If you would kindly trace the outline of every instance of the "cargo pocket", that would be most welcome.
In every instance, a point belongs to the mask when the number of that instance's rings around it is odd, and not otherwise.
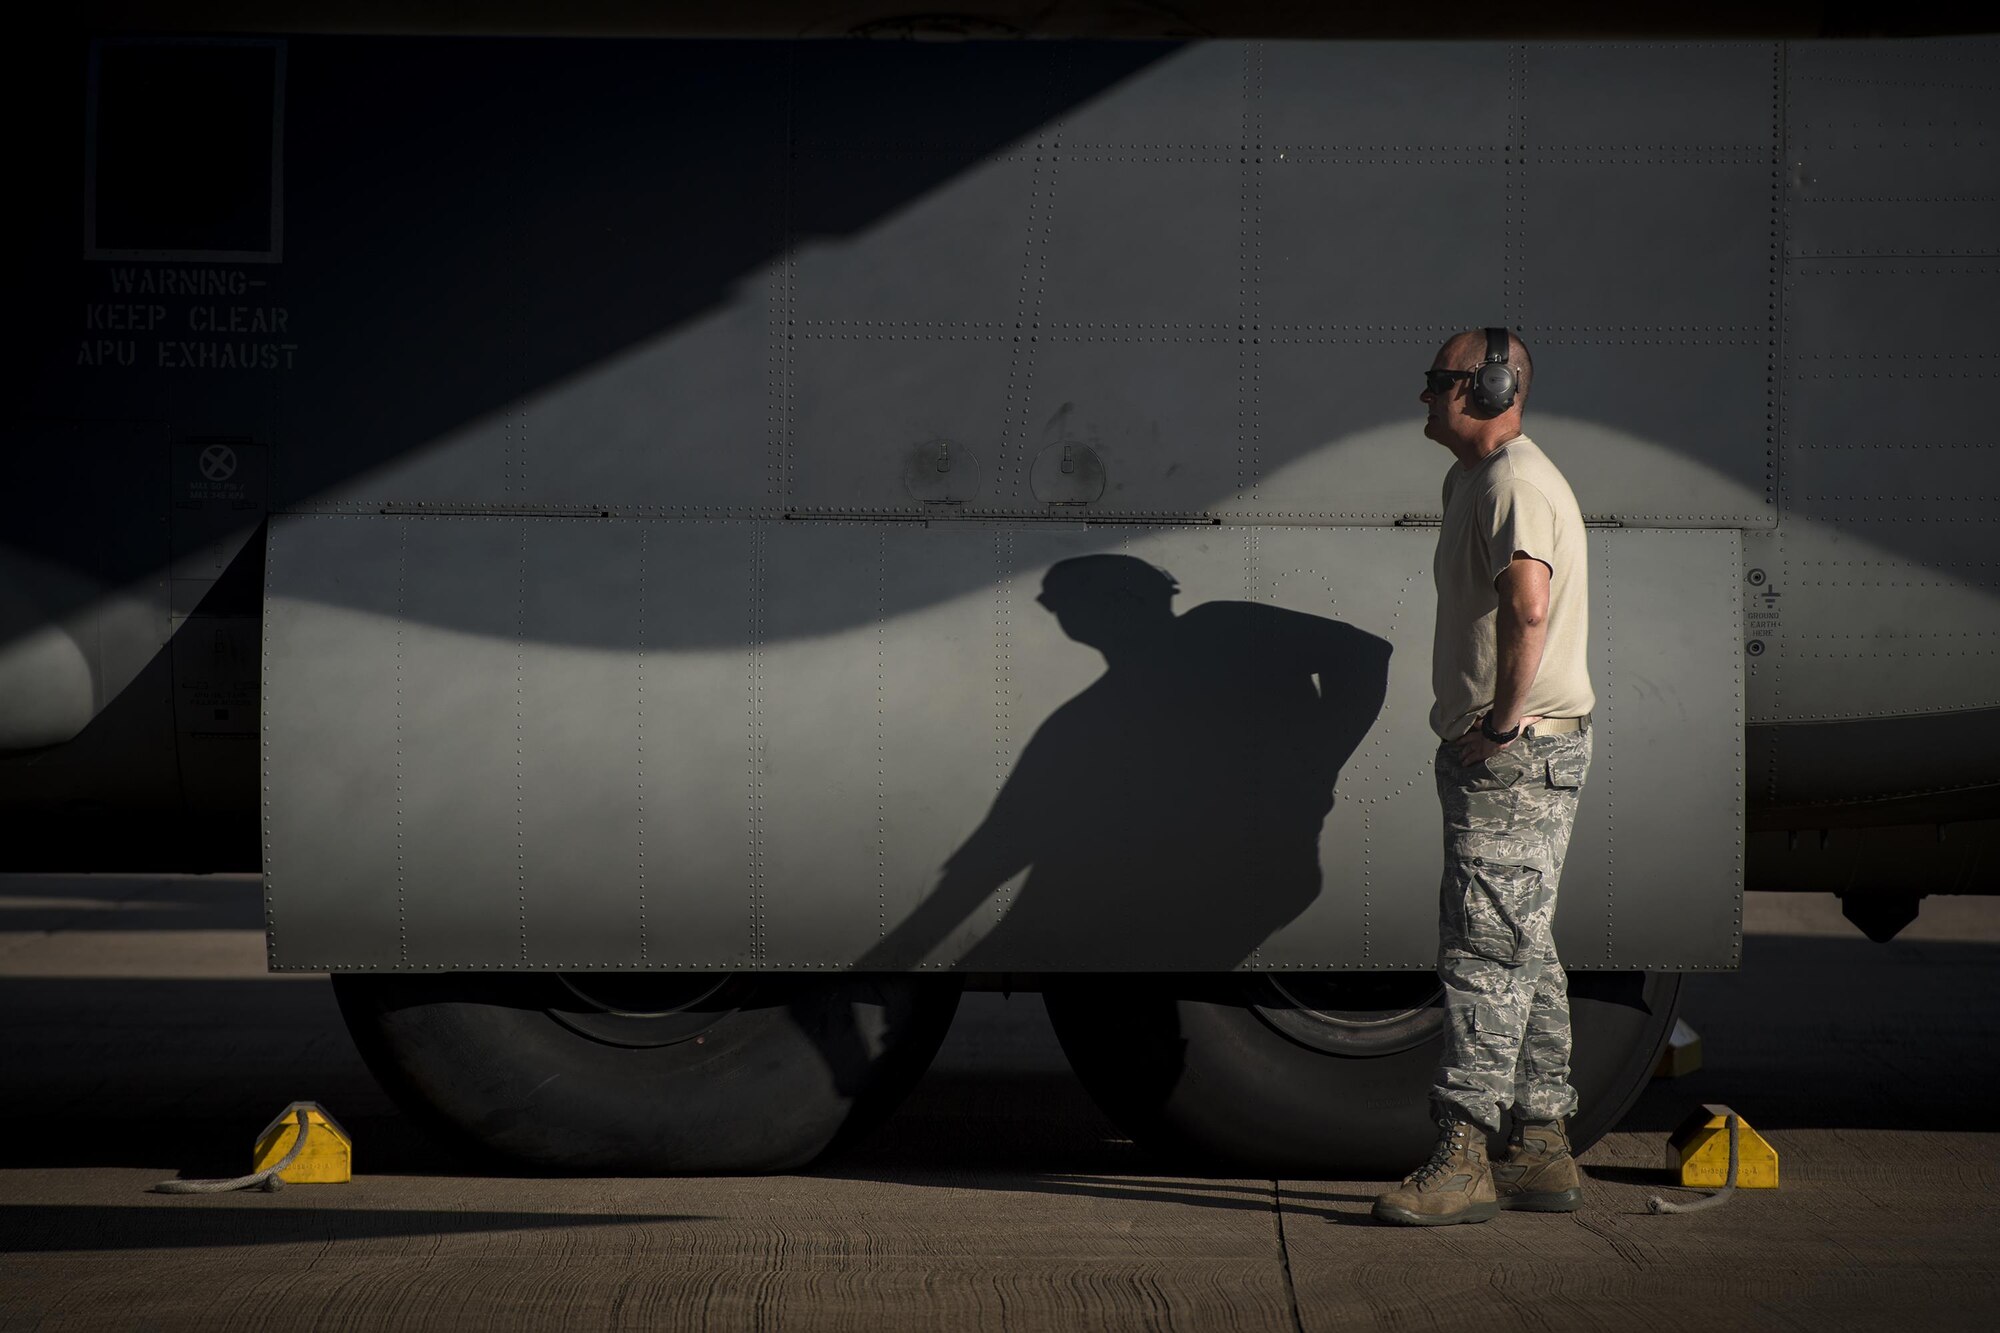
[[[1546,762],[1546,780],[1550,789],[1570,791],[1579,790],[1584,783],[1589,765],[1589,753],[1566,748],[1562,753],[1549,757]]]
[[[1544,848],[1537,841],[1493,833],[1469,831],[1452,834],[1449,845],[1463,891],[1461,907],[1447,923],[1454,937],[1443,941],[1445,951],[1466,954],[1511,967],[1531,959],[1549,928],[1551,894],[1548,886],[1552,868]]]

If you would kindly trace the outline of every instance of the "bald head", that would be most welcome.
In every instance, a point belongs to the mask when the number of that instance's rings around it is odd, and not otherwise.
[[[1453,369],[1472,370],[1484,362],[1486,355],[1486,334],[1484,328],[1463,331],[1452,336],[1443,347],[1441,359],[1443,364]],[[1524,342],[1513,330],[1508,330],[1508,363],[1517,380],[1516,408],[1524,406],[1532,384],[1533,362]]]

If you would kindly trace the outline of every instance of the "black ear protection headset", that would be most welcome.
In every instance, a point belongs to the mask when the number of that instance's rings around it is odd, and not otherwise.
[[[1497,416],[1513,406],[1518,392],[1518,378],[1508,364],[1509,334],[1505,328],[1489,327],[1484,330],[1487,343],[1485,359],[1473,372],[1467,391],[1468,402],[1477,412],[1487,416]]]

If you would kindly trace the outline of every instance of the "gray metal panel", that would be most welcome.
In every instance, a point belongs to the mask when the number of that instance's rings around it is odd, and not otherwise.
[[[332,966],[403,966],[407,960],[402,931],[408,892],[401,857],[401,642],[410,628],[401,620],[402,525],[374,518],[278,516],[271,518],[267,535],[261,704],[263,859],[269,957],[274,967],[314,970]]]
[[[1746,724],[1754,728],[1773,719],[1779,706],[1776,657],[1770,654],[1774,638],[1781,630],[1787,599],[1782,589],[1771,586],[1774,576],[1782,572],[1783,529],[1776,528],[1744,533],[1744,577],[1741,591],[1744,605]],[[1752,774],[1753,784],[1763,785],[1766,775],[1760,771]]]
[[[580,377],[551,385],[509,414],[496,441],[489,429],[478,441],[445,446],[485,451],[473,467],[502,465],[510,501],[601,508],[640,505],[700,508],[743,505],[774,494],[769,402],[771,319],[760,285],[746,283],[727,303],[630,347]],[[451,491],[434,491],[413,498],[452,498]]]
[[[1913,716],[2000,706],[2000,584],[1991,558],[1992,519],[1966,515],[1979,505],[1900,500],[1892,492],[1880,502],[1840,506],[1837,518],[1788,516],[1777,541],[1754,560],[1764,580],[1748,601],[1763,610],[1755,626],[1757,681],[1752,720],[1764,723],[1818,722]]]
[[[1638,333],[1690,330],[1768,340],[1774,330],[1777,226],[1773,167],[1768,154],[1680,158],[1590,151],[1574,153],[1537,151],[1523,172],[1524,194],[1517,204],[1520,270],[1515,276],[1530,337],[1536,327]]]
[[[1614,518],[1629,526],[1763,526],[1775,522],[1775,409],[1771,360],[1764,337],[1716,335],[1673,340],[1613,333],[1552,336],[1536,341],[1536,381],[1524,428],[1557,459],[1587,516]],[[1659,397],[1633,392],[1635,383],[1664,385]]]
[[[1695,152],[1767,153],[1775,144],[1777,46],[1767,42],[1648,42],[1640,43],[1529,43],[1525,50],[1522,118],[1529,144],[1542,151],[1576,147],[1599,149],[1664,149],[1679,154]]]
[[[1261,601],[1337,620],[1391,644],[1386,693],[1379,717],[1340,774],[1320,839],[1323,890],[1286,930],[1262,944],[1254,960],[1258,966],[1419,968],[1435,965],[1441,826],[1430,761],[1438,741],[1427,725],[1431,702],[1430,651],[1435,601],[1430,568],[1436,528],[1353,529],[1335,534],[1320,528],[1265,528],[1256,533],[1257,597]]]
[[[749,522],[640,523],[644,575],[636,665],[645,699],[640,776],[643,791],[642,866],[646,910],[645,957],[696,966],[737,964],[751,955],[755,821],[755,656],[763,632],[760,621],[761,527]]]
[[[405,936],[409,959],[434,965],[480,968],[518,967],[528,960],[521,836],[522,722],[518,644],[525,632],[522,602],[528,532],[519,520],[500,518],[378,519],[380,539],[402,541],[401,638],[395,648],[401,704],[395,761],[400,774],[396,829],[350,830],[359,836],[393,837],[404,882]],[[338,766],[348,755],[277,755],[285,771],[314,760]],[[390,778],[387,756],[365,751],[354,757],[373,764],[378,781]],[[383,645],[363,643],[360,652],[373,656]]]
[[[1419,394],[1435,349],[1433,336],[1406,333],[1352,340],[1337,334],[1282,334],[1264,339],[1255,350],[1260,403],[1240,441],[1237,495],[1215,511],[1245,518],[1309,517],[1350,523],[1440,512],[1442,478],[1453,461],[1447,451],[1422,434]]]
[[[1613,335],[1554,336],[1536,343],[1537,382],[1525,429],[1560,463],[1586,516],[1612,518],[1634,526],[1760,525],[1773,521],[1776,479],[1769,374],[1763,349],[1726,336],[1678,343]],[[1216,511],[1251,518],[1297,516],[1352,522],[1439,513],[1441,480],[1452,459],[1411,420],[1433,348],[1429,339],[1402,334],[1359,342],[1301,336],[1270,339],[1257,350],[1262,402],[1245,441],[1250,466],[1234,500]],[[1627,386],[1648,375],[1667,379],[1677,391],[1660,399],[1636,399]]]
[[[1974,555],[1982,545],[1979,529],[2000,497],[2000,465],[1983,442],[1954,438],[1932,427],[1920,401],[1932,395],[1978,392],[1960,381],[1947,389],[1916,378],[1903,383],[1875,381],[1867,387],[1902,398],[1912,417],[1902,439],[1890,436],[1846,444],[1837,437],[1788,439],[1784,480],[1788,530],[1795,518],[1839,526],[1893,523],[1922,532],[1924,551],[1898,553],[1914,570],[1926,567],[1925,555],[1935,555],[1946,573],[1950,554]],[[1871,540],[1865,532],[1850,534],[1864,543]]]
[[[1238,403],[1226,390],[1243,375],[1243,346],[1235,334],[1164,333],[1099,336],[1058,332],[1043,335],[1036,351],[1032,384],[1025,387],[1018,458],[1031,460],[1043,450],[1069,443],[1088,445],[1103,463],[1106,489],[1090,510],[1118,513],[1197,513],[1238,483],[1239,451],[1231,447],[1244,423]]]
[[[2000,89],[1996,89],[1982,124],[1934,126],[1926,122],[1840,119],[1790,126],[1788,255],[1807,257],[1888,251],[1926,255],[1987,254],[2000,230],[2000,156],[1991,149],[1992,126],[2000,125]]]
[[[273,892],[273,958],[285,966],[638,966],[664,953],[668,965],[731,966],[748,953],[750,715],[745,648],[671,650],[689,603],[722,597],[753,606],[751,533],[745,525],[649,525],[615,521],[297,516],[274,520],[267,610],[266,781],[276,795],[266,824],[273,883],[295,868],[319,893]]]
[[[985,815],[1005,774],[994,719],[1002,709],[997,694],[1008,658],[1001,644],[1015,610],[997,579],[999,533],[982,525],[932,530],[918,525],[815,523],[774,525],[766,550],[768,600],[759,670],[762,747],[758,838],[757,963],[772,968],[849,965],[932,892],[949,857]],[[831,598],[873,610],[868,621],[834,634],[814,633],[822,602]],[[992,921],[976,914],[925,953],[948,962]]]
[[[771,525],[764,544],[763,610],[757,700],[760,738],[754,960],[778,967],[809,965],[856,955],[879,933],[881,883],[875,785],[868,771],[876,754],[880,678],[876,614],[833,634],[813,634],[820,603],[867,609],[878,602],[885,525],[850,523],[780,523]]]
[[[769,499],[767,383],[771,337],[764,287],[752,282],[721,306],[632,345],[577,375],[556,380],[475,417],[400,455],[380,468],[345,479],[317,494],[314,505],[376,507],[384,504],[486,506],[741,506]]]
[[[578,960],[624,967],[643,962],[650,933],[642,862],[646,733],[639,653],[643,570],[641,548],[644,525],[557,518],[521,526],[520,622],[534,628],[534,640],[515,643],[515,785],[520,918],[524,962],[560,967]],[[654,756],[665,739],[659,735],[660,708],[655,706]],[[626,650],[583,647],[600,642],[634,645]]]
[[[1980,387],[1991,367],[1977,360],[1920,360],[1911,356],[1866,353],[1858,349],[1900,335],[1901,325],[1882,324],[1895,332],[1865,333],[1866,318],[1857,312],[1837,330],[1814,332],[1788,318],[1788,335],[1804,341],[1807,351],[1789,358],[1784,400],[1785,476],[1800,446],[1903,449],[1986,447],[1984,433],[1989,415],[1980,399]],[[1964,330],[1977,302],[1960,302],[1939,282],[1925,281],[1920,285],[1937,299],[1940,321]],[[1972,269],[1960,264],[1955,273],[1909,273],[1911,279],[1965,277],[1976,287],[2000,273],[2000,263]],[[1790,289],[1796,294],[1818,278],[1816,273],[1795,273]],[[1986,465],[1981,455],[1971,455],[1964,460],[1975,476]],[[1788,517],[1793,511],[1793,489],[1787,481],[1782,499]]]
[[[1752,727],[1748,733],[1752,792],[1763,798],[1758,827],[1803,830],[1871,824],[1901,824],[1927,842],[1970,842],[1964,823],[1991,800],[2000,772],[1994,738],[2000,731],[2000,711],[1956,710],[1918,717],[1842,718],[1810,723]],[[1850,884],[1869,887],[1895,883],[1876,868],[1857,869],[1854,879],[1803,883],[1813,892]],[[1891,805],[1892,815],[1856,821],[1851,816],[1856,805],[1877,801]],[[1906,884],[1930,883],[1920,863],[1910,863],[1897,878]],[[1813,851],[1816,833],[1803,833],[1793,850]],[[1784,817],[1773,821],[1771,807],[1777,807]],[[1939,884],[1932,892],[1956,892]],[[1947,829],[1941,840],[1935,831],[1940,825]]]
[[[1433,952],[1438,830],[1428,771],[1429,529],[1164,526],[1125,529],[825,522],[714,523],[526,518],[282,517],[274,526],[270,585],[267,760],[275,965],[290,967],[771,967],[951,965],[984,969],[1426,966]],[[1592,532],[1600,752],[1566,879],[1563,949],[1577,967],[1729,965],[1741,811],[1739,547],[1734,533]],[[1138,557],[1180,580],[1173,641],[1109,676],[1097,642],[1117,642],[1123,602],[1037,606],[1043,575],[1062,560],[1099,551]],[[1303,673],[1316,672],[1342,717],[1371,713],[1385,647],[1388,691],[1379,716],[1339,775],[1331,819],[1303,807],[1291,709],[1319,696]],[[1303,815],[1317,828],[1319,869],[1303,882],[1284,846]],[[946,879],[962,900],[942,915],[921,910]],[[712,617],[718,600],[748,618],[731,638]],[[829,618],[828,602],[872,615]]]
[[[1510,185],[1510,170],[1497,151],[1470,149],[1362,153],[1358,151],[1280,151],[1266,155],[1259,176],[1257,321],[1278,333],[1315,329],[1343,331],[1351,336],[1417,329],[1427,332],[1433,349],[1446,333],[1485,317],[1500,320],[1510,274],[1509,229],[1501,224],[1456,230],[1448,243],[1439,235],[1438,218],[1488,215]]]
[[[883,893],[876,925],[882,931],[906,917],[936,888],[951,856],[990,811],[1015,753],[1013,722],[1019,708],[1009,694],[1018,642],[1049,618],[1032,602],[1042,559],[1019,550],[1015,543],[1044,541],[1043,535],[969,525],[963,529],[898,527],[884,533],[882,592],[890,605],[925,607],[920,614],[890,615],[880,627],[881,705],[876,758]],[[996,920],[1009,886],[1003,883],[998,899],[942,941],[929,959],[934,966],[961,955]],[[1058,547],[1083,548],[1087,536],[1080,529],[1054,541]],[[953,596],[975,580],[982,586],[978,596]]]
[[[788,166],[784,47],[742,43],[471,44],[453,49],[447,74],[383,43],[359,43],[328,59],[342,77],[315,88],[311,107],[288,119],[291,154],[341,202],[308,212],[324,243],[287,254],[285,299],[302,342],[296,371],[268,382],[286,385],[285,445],[273,451],[274,492],[288,502],[373,507],[385,502],[472,505],[744,505],[767,500],[768,267],[784,249],[784,179]],[[341,184],[354,171],[378,183],[362,189]]]
[[[1786,275],[1786,349],[1797,381],[1854,378],[1877,380],[1915,372],[1930,380],[1988,373],[1999,356],[1977,322],[2000,302],[2000,260],[1992,256],[1937,258],[1897,255],[1892,252],[1835,259],[1799,259],[1788,264]]]
[[[1256,54],[1260,126],[1264,143],[1280,151],[1324,151],[1336,148],[1399,152],[1438,147],[1496,152],[1511,142],[1509,126],[1517,67],[1515,53],[1480,43],[1418,42],[1321,43],[1292,41],[1259,43]]]
[[[1028,155],[964,163],[959,157],[828,150],[800,157],[793,166],[791,208],[793,259],[790,272],[791,314],[805,329],[832,323],[982,324],[1015,321],[1024,280],[1031,222],[1047,171]],[[888,193],[913,177],[941,181],[903,209],[870,225],[856,226],[854,197]]]
[[[1803,41],[1786,42],[1788,127],[1858,121],[1917,122],[1928,126],[1978,122],[1991,116],[1996,83],[1993,72],[2000,63],[2000,36],[1968,35],[1943,38],[1869,40]]]
[[[1599,531],[1592,533],[1592,667],[1600,727],[1591,785],[1563,878],[1568,901],[1557,935],[1566,965],[1665,969],[1736,966],[1740,958],[1745,797],[1741,604],[1734,595],[1743,571],[1740,534],[1729,531]],[[1582,912],[1596,885],[1602,908]]]
[[[914,449],[928,441],[947,440],[971,450],[982,469],[977,506],[1022,507],[1031,504],[1016,455],[1009,452],[1009,432],[1022,381],[1017,372],[1018,347],[1011,336],[975,331],[948,339],[911,331],[815,327],[793,339],[784,492],[796,510],[920,510],[903,478]]]
[[[1046,326],[1121,324],[1235,325],[1242,309],[1244,218],[1242,153],[1070,150],[1042,176],[1049,199],[1028,313]]]
[[[1174,381],[1170,413],[1204,438],[1201,456],[1158,454],[1160,476],[1133,488],[1131,466],[1115,467],[1097,511],[1385,522],[1430,508],[1431,484],[1407,472],[1354,476],[1352,451],[1317,459],[1309,451],[1416,418],[1407,376],[1450,329],[1491,320],[1519,325],[1544,356],[1529,429],[1554,438],[1553,414],[1588,420],[1590,510],[1633,524],[1768,524],[1764,448],[1747,432],[1773,410],[1763,379],[1775,350],[1778,67],[1769,44],[1618,45],[1229,43],[1169,45],[732,45],[728,67],[768,94],[721,135],[647,78],[694,55],[613,61],[589,95],[643,109],[645,151],[610,149],[581,112],[536,131],[610,228],[580,255],[573,214],[532,200],[488,218],[480,234],[497,254],[550,256],[533,283],[603,285],[607,271],[637,275],[600,305],[618,337],[539,317],[546,291],[498,307],[483,356],[437,386],[448,413],[384,408],[436,429],[385,466],[322,490],[315,507],[410,503],[720,514],[920,510],[903,477],[913,449],[938,439],[956,442],[981,468],[968,511],[1041,511],[1025,480],[1075,376],[1076,340],[1120,339],[1141,350],[1089,390],[1105,437],[1140,437],[1167,414],[1158,405],[1117,408],[1118,395],[1179,371],[1174,340],[1242,339],[1237,365]],[[1316,382],[1285,349],[1301,337],[1325,343],[1367,375]],[[457,242],[418,220],[411,253],[446,258]],[[662,248],[688,224],[688,198],[707,185],[698,243]],[[1680,392],[1637,404],[1624,386],[1664,379]],[[1393,338],[1407,368],[1376,378],[1380,340]],[[366,382],[382,369],[348,352],[340,383]],[[726,275],[709,271],[720,248],[737,257]]]
[[[1991,73],[2000,40],[1790,44],[1786,56],[1787,239],[1782,532],[1759,556],[1756,721],[1824,724],[1872,718],[1918,718],[2000,704],[2000,594],[1990,558],[2000,507],[2000,469],[1982,402],[2000,361],[1987,330],[2000,291],[1992,130],[2000,121],[2000,83]],[[1809,727],[1811,745],[1782,729],[1764,739],[1759,785],[1771,801],[1822,800],[1827,790],[1825,727]],[[1888,756],[1842,778],[1849,795],[1907,789],[1909,779]],[[1964,767],[1960,756],[1940,756],[1937,765]]]
[[[1063,149],[1236,149],[1246,142],[1245,119],[1250,104],[1248,69],[1260,49],[1259,44],[1239,41],[1211,41],[1182,46],[1146,68],[1142,76],[1121,80],[1064,112],[1052,137]]]
[[[1008,744],[1006,783],[981,826],[967,830],[958,854],[975,888],[992,887],[990,929],[955,961],[974,970],[1203,970],[1235,966],[1310,899],[1311,886],[1287,888],[1260,874],[1255,843],[1227,850],[1242,835],[1251,791],[1234,785],[1242,699],[1220,691],[1234,657],[1256,657],[1258,645],[1218,641],[1223,624],[1201,622],[1202,611],[1245,607],[1254,576],[1254,532],[1246,529],[1138,526],[1110,532],[1018,535],[1007,640],[1004,731]],[[1062,617],[1032,599],[1056,563],[1094,551],[1145,561],[1179,582],[1172,609],[1183,613],[1168,641],[1131,646],[1129,660],[1108,669],[1102,650],[1073,635],[1119,637],[1124,611],[1143,595],[1117,581]],[[1198,864],[1218,858],[1223,868],[1203,873]],[[996,883],[1019,866],[1026,875]]]
[[[1082,694],[1105,673],[1104,658],[1068,637],[1055,617],[1036,602],[1046,572],[1062,561],[1092,554],[1111,553],[1135,554],[1130,545],[1144,530],[1090,528],[1079,526],[1003,532],[997,550],[1012,567],[1007,581],[999,590],[1005,599],[997,637],[1001,650],[993,724],[995,805],[982,812],[981,824],[968,827],[969,836],[994,816],[1000,793],[1020,767],[1023,756],[1057,706]],[[1031,868],[1019,869],[1009,862],[1006,878],[997,884],[965,949],[950,957],[965,958],[1015,905]],[[1176,576],[1193,571],[1175,569]]]

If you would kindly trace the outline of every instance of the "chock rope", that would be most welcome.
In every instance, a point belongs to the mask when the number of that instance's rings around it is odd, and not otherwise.
[[[1688,1213],[1720,1205],[1732,1196],[1737,1186],[1739,1167],[1739,1117],[1732,1112],[1726,1119],[1728,1138],[1728,1162],[1726,1179],[1721,1189],[1703,1198],[1680,1204],[1672,1203],[1657,1195],[1649,1196],[1646,1201],[1648,1211],[1655,1215]]]
[[[309,1129],[308,1112],[302,1108],[295,1113],[299,1133],[294,1144],[282,1158],[266,1169],[247,1175],[230,1179],[198,1180],[171,1179],[153,1184],[149,1191],[170,1194],[191,1194],[214,1193],[253,1188],[273,1193],[283,1188],[284,1183],[279,1174],[299,1157],[305,1145]]]

